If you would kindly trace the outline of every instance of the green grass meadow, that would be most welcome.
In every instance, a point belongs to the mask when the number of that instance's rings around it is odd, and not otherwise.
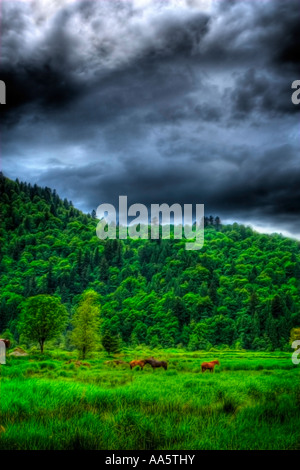
[[[142,372],[138,367],[131,371],[127,365],[114,366],[105,363],[108,359],[103,353],[76,364],[76,354],[53,351],[43,354],[32,354],[26,357],[9,357],[6,365],[0,366],[0,449],[18,450],[55,449],[77,450],[86,449],[121,450],[164,450],[259,449],[300,449],[300,367],[293,364],[289,353],[253,353],[225,351],[213,353],[189,353],[174,350],[158,351],[127,351],[120,357],[126,361],[147,357],[152,354],[158,359],[166,359],[169,364],[168,370],[158,369],[154,371],[148,364]],[[201,361],[219,359],[220,363],[213,374],[200,372]]]

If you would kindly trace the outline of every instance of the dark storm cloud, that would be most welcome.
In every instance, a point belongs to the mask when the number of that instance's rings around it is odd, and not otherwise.
[[[30,16],[30,6],[7,1],[3,4],[1,75],[8,85],[8,110],[12,109],[16,117],[18,106],[35,103],[47,112],[53,107],[63,107],[73,100],[101,87],[106,91],[107,84],[118,75],[121,83],[123,74],[132,75],[134,80],[144,84],[144,89],[151,89],[151,83],[144,82],[147,69],[155,68],[156,80],[162,79],[170,84],[181,69],[209,63],[214,67],[227,67],[234,62],[238,64],[245,62],[257,63],[292,65],[294,74],[299,63],[299,37],[297,33],[300,17],[298,1],[270,0],[266,2],[236,2],[223,1],[219,3],[220,12],[206,14],[188,10],[181,16],[175,9],[137,23],[134,7],[130,2],[78,1],[59,12],[41,32]],[[114,19],[115,35],[108,34],[109,26],[104,25],[107,18]],[[84,25],[88,24],[91,30],[88,34],[77,25],[72,23],[75,17]],[[121,33],[130,34],[124,46],[119,29],[121,21],[126,25]],[[273,75],[265,78],[265,87],[271,86],[266,81],[279,78]],[[164,78],[158,76],[162,62],[166,64],[163,71]],[[255,96],[256,89],[253,83],[252,89],[244,91]],[[98,34],[103,28],[105,32],[97,43]],[[151,28],[150,34],[143,34],[143,29]],[[247,87],[245,80],[236,86]],[[266,98],[266,105],[276,101]],[[124,99],[124,95],[118,95],[117,100]],[[36,35],[30,35],[30,30],[35,30]],[[185,93],[187,84],[183,84],[182,88]],[[289,91],[287,86],[286,92],[285,99]]]
[[[128,204],[142,203],[150,207],[151,204],[164,202],[172,204],[177,202],[195,204],[205,202],[207,213],[222,214],[222,218],[232,218],[232,207],[234,207],[234,217],[257,219],[271,225],[275,222],[284,229],[297,233],[297,217],[300,194],[299,182],[300,178],[300,169],[292,165],[295,157],[292,147],[284,145],[269,151],[262,153],[255,158],[250,154],[244,155],[243,161],[226,156],[225,160],[202,157],[206,162],[199,171],[199,164],[190,158],[190,165],[186,165],[185,159],[173,161],[171,166],[166,163],[153,167],[150,159],[128,160],[118,167],[117,172],[108,165],[104,166],[100,163],[80,167],[80,171],[76,168],[55,168],[49,171],[42,177],[42,181],[49,182],[54,185],[57,179],[64,182],[65,188],[70,188],[70,197],[79,199],[83,198],[91,210],[106,201],[118,207],[118,195],[128,195]],[[238,155],[241,149],[232,149]],[[284,156],[285,165],[281,165]],[[216,172],[215,162],[219,166]],[[80,191],[76,190],[80,186]]]
[[[53,187],[83,209],[90,211],[103,202],[116,203],[120,194],[128,195],[129,203],[204,203],[206,210],[227,218],[265,224],[299,234],[297,215],[299,203],[299,169],[298,108],[291,103],[291,82],[299,78],[299,36],[300,12],[298,0],[232,1],[214,1],[210,9],[199,8],[199,0],[183,3],[180,7],[171,1],[147,3],[141,7],[138,1],[75,1],[38,0],[26,3],[2,2],[2,49],[0,65],[0,76],[7,82],[8,94],[3,126],[2,149],[4,171],[11,177],[17,177]]]
[[[268,6],[259,19],[259,23],[266,33],[261,33],[261,42],[265,47],[269,49],[271,62],[281,68],[283,67],[294,73],[299,73],[300,58],[299,55],[300,41],[299,32],[300,10],[298,1],[281,1],[271,8]]]
[[[128,33],[133,14],[130,3],[124,4],[113,2],[88,2],[78,2],[59,13],[42,33],[42,37],[35,40],[24,41],[30,28],[34,28],[34,24],[28,24],[28,5],[4,3],[2,19],[2,39],[1,76],[8,86],[8,105],[5,111],[13,111],[14,115],[27,111],[15,109],[33,103],[46,112],[50,112],[53,107],[60,108],[77,98],[84,96],[92,90],[96,93],[99,87],[106,89],[118,74],[122,82],[122,75],[135,74],[138,80],[145,77],[147,69],[157,65],[170,58],[188,58],[207,30],[208,16],[203,14],[186,14],[184,18],[175,13],[161,16],[155,23],[152,37],[144,37],[142,28],[148,25],[140,22],[129,38],[128,44],[123,44],[117,28],[121,21],[128,21],[128,29],[124,28],[124,34]],[[86,21],[91,26],[90,37],[83,38],[83,45],[73,29],[72,21],[75,17],[84,25]],[[107,16],[112,18],[116,36],[109,34],[97,43],[97,32],[102,28],[109,28],[105,23]],[[120,10],[125,17],[115,19],[114,14],[120,16]],[[90,41],[96,42],[90,51]],[[122,95],[121,99],[129,99]],[[127,91],[130,95],[130,86]],[[131,49],[128,54],[127,48]]]
[[[250,112],[257,111],[269,115],[290,113],[294,114],[299,112],[298,108],[291,102],[291,91],[290,82],[276,75],[258,71],[253,68],[250,68],[237,76],[234,89],[230,91],[230,99],[234,117],[238,119],[243,118],[248,118]]]
[[[282,66],[298,73],[300,61],[299,52],[300,43],[299,30],[300,12],[298,0],[273,0],[253,1],[223,0],[219,2],[218,20],[212,28],[210,45],[223,53],[229,53],[229,57],[234,57],[232,53],[242,52],[244,59],[249,59],[254,53],[257,64],[262,60],[266,66],[271,65]]]

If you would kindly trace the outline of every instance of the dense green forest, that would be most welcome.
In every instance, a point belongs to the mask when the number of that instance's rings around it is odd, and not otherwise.
[[[26,298],[42,294],[57,296],[66,307],[69,317],[64,335],[65,347],[67,347],[75,309],[85,290],[91,289],[99,294],[101,310],[101,330],[119,336],[123,344],[133,346],[144,344],[153,347],[185,347],[191,351],[216,347],[230,347],[261,350],[287,349],[291,329],[300,325],[300,296],[299,289],[300,257],[299,242],[277,235],[259,234],[241,224],[221,225],[219,218],[206,219],[204,247],[199,251],[185,251],[185,240],[99,240],[96,235],[96,219],[77,210],[70,201],[60,199],[55,190],[8,179],[1,175],[0,180],[1,207],[0,250],[1,287],[0,308],[0,331],[9,330],[18,342],[18,321]]]

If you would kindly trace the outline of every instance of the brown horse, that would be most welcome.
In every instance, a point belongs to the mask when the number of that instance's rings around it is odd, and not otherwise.
[[[203,362],[201,365],[201,371],[204,372],[207,370],[210,370],[210,372],[213,372],[216,365],[220,365],[220,362],[217,360],[213,360],[215,361],[207,362]]]
[[[130,369],[132,369],[137,366],[140,366],[143,371],[143,367],[144,368],[146,361],[144,360],[134,360],[129,363],[130,367]]]
[[[155,370],[155,368],[163,367],[166,371],[167,369],[167,362],[165,361],[158,361],[153,358],[149,358],[149,359],[144,360],[145,364],[149,364],[151,365],[153,370]]]

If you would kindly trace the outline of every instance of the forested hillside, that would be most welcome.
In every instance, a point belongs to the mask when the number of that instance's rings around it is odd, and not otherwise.
[[[278,235],[264,235],[253,232],[250,228],[236,224],[223,226],[218,222],[208,224],[205,230],[205,245],[200,251],[185,251],[185,240],[99,240],[96,235],[97,220],[75,209],[70,201],[60,199],[54,190],[13,181],[1,176],[0,181],[1,205],[1,263],[0,332],[8,328],[18,340],[17,323],[24,299],[41,293],[59,296],[67,308],[71,318],[81,295],[87,289],[93,289],[101,295],[101,327],[119,335],[124,343],[129,345],[146,344],[150,346],[174,347],[180,345],[191,350],[208,349],[212,346],[226,345],[258,350],[283,348],[287,346],[291,329],[300,325],[300,300],[299,289],[300,255],[298,242]]]

